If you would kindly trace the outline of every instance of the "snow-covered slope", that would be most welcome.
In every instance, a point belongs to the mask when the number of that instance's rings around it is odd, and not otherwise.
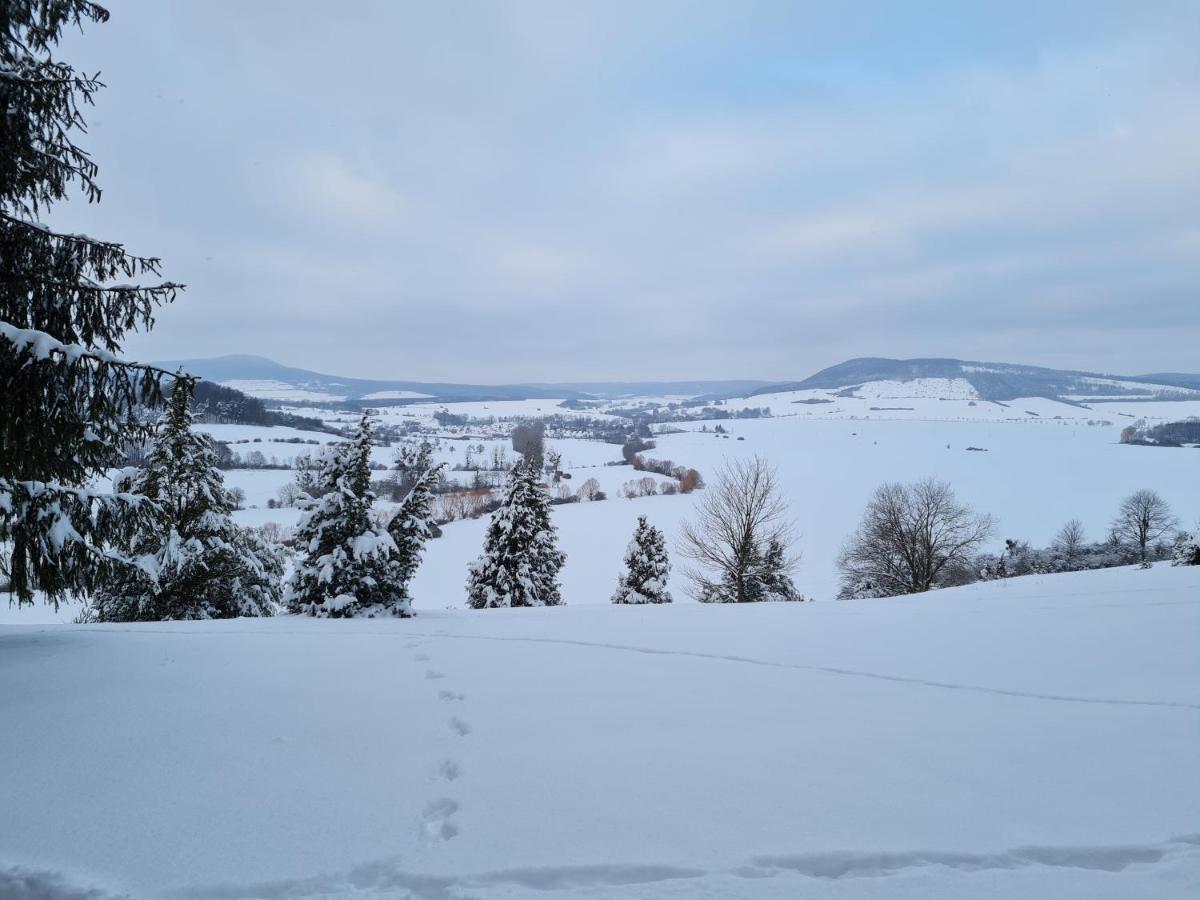
[[[334,402],[344,400],[346,393],[333,393],[327,390],[314,389],[276,380],[266,379],[232,379],[221,382],[223,386],[228,387],[250,396],[265,400]]]
[[[1200,782],[1194,777],[1200,743],[1200,569],[1155,567],[1020,579],[895,600],[732,607],[599,607],[424,614],[409,621],[240,620],[212,623],[0,628],[0,897],[87,897],[298,898],[911,898],[1193,898],[1200,883]]]
[[[824,369],[800,382],[767,387],[756,392],[761,394],[796,389],[839,389],[870,382],[932,379],[967,380],[979,397],[990,400],[1006,401],[1026,397],[1097,399],[1119,397],[1157,399],[1161,400],[1200,399],[1200,376],[1187,374],[1122,376],[1003,363],[977,362],[946,358],[899,359],[879,358],[856,358]]]

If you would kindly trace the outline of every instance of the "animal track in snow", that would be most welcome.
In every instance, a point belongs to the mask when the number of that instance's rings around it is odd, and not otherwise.
[[[461,766],[457,761],[447,758],[440,763],[438,771],[438,776],[447,781],[455,781],[461,774]]]
[[[418,653],[413,656],[414,661],[421,662],[426,662],[430,660],[430,655],[423,653]]]
[[[422,813],[421,822],[421,833],[428,841],[446,841],[458,835],[459,829],[451,819],[459,808],[458,802],[452,799],[443,797],[433,800],[426,805]]]
[[[444,689],[439,691],[438,695],[439,699],[449,702],[452,701],[460,701],[465,700],[465,695],[451,690]]]
[[[439,672],[432,670],[426,670],[425,675],[426,680],[436,680],[441,679],[445,677],[444,673]]]
[[[465,736],[471,733],[471,727],[463,720],[455,716],[450,719],[449,724],[451,729],[460,736]]]

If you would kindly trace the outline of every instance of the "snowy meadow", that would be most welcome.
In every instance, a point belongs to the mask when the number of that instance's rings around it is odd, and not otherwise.
[[[637,476],[612,443],[549,438],[574,486],[595,477],[608,498],[551,507],[564,554],[561,608],[467,610],[467,566],[480,555],[490,516],[450,522],[427,545],[412,587],[414,618],[327,620],[303,616],[123,625],[70,625],[78,606],[6,608],[0,638],[7,691],[0,751],[12,763],[0,779],[0,845],[17,868],[0,869],[0,886],[19,896],[92,889],[99,896],[226,898],[695,897],[1190,897],[1200,881],[1200,790],[1191,772],[1200,743],[1200,568],[1159,565],[1010,578],[920,595],[834,603],[694,604],[678,560],[668,579],[673,605],[629,607],[609,603],[638,516],[662,529],[672,556],[705,491],[625,498],[621,487]],[[766,458],[774,467],[796,531],[798,591],[826,602],[838,592],[837,552],[878,483],[938,476],[999,523],[988,550],[1012,536],[1045,546],[1070,517],[1099,539],[1126,493],[1152,487],[1180,511],[1200,508],[1195,451],[1119,444],[1120,407],[1105,419],[997,420],[964,403],[917,420],[869,410],[869,399],[828,413],[709,423],[657,435],[648,454],[714,473],[728,460]],[[246,494],[237,522],[294,527],[301,511],[267,506],[295,471],[232,468],[224,476]],[[233,443],[286,436],[250,426],[196,425]],[[450,463],[480,441],[444,432],[436,457]],[[371,458],[387,465],[396,449],[374,446]],[[286,433],[326,445],[336,436]]]
[[[110,12],[94,0],[0,0],[0,593],[0,876],[0,900],[1197,900],[1200,881],[1200,378],[1196,368],[1196,12],[1185,3],[1028,4],[918,5],[513,3],[337,5],[125,0]]]

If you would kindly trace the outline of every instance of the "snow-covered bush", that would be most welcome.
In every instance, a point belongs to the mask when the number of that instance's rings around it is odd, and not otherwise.
[[[125,551],[136,564],[121,568],[105,581],[91,602],[88,615],[95,621],[148,621],[273,615],[280,596],[283,562],[282,551],[253,531],[237,528],[230,516],[237,502],[232,491],[225,487],[211,437],[192,430],[191,381],[177,379],[143,468],[126,471],[114,480],[115,490],[140,495],[152,500],[152,515],[132,533]]]
[[[1172,561],[1172,565],[1200,565],[1200,529],[1193,533],[1181,533],[1175,546]]]
[[[625,604],[670,603],[672,599],[667,586],[670,568],[664,535],[659,529],[649,524],[645,515],[640,515],[638,520],[634,535],[626,551],[624,559],[626,570],[619,578],[618,587],[612,598],[612,603]]]
[[[551,606],[563,603],[557,576],[566,556],[557,546],[556,529],[551,525],[549,498],[538,483],[536,469],[524,460],[513,467],[499,507],[493,513],[486,536],[483,554],[470,568],[467,586],[469,607],[476,608]]]
[[[326,617],[343,617],[389,615],[405,617],[412,614],[404,585],[405,570],[392,535],[372,518],[371,509],[375,498],[370,489],[371,426],[365,413],[352,441],[328,448],[314,479],[321,496],[302,501],[303,516],[296,530],[296,542],[303,555],[284,594],[290,612]]]

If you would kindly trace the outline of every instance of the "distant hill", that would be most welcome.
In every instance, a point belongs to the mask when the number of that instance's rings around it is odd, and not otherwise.
[[[635,396],[670,395],[693,396],[703,394],[741,395],[765,386],[770,382],[756,380],[645,382],[589,382],[488,385],[349,378],[282,365],[264,357],[252,355],[232,355],[213,358],[159,361],[156,365],[171,370],[181,368],[204,379],[234,388],[246,394],[266,400],[293,403],[338,403],[377,405],[424,400],[452,402],[461,401],[540,399],[616,399]]]
[[[1160,400],[1200,399],[1200,375],[1174,373],[1155,375],[1126,376],[1008,364],[936,358],[903,360],[883,358],[857,358],[822,370],[802,381],[774,385],[753,391],[748,396],[793,390],[846,388],[875,381],[909,381],[926,378],[961,379],[969,382],[983,400],[1007,401],[1023,397],[1043,397],[1072,402],[1094,401],[1108,398]]]
[[[912,359],[856,358],[825,369],[801,381],[778,383],[756,380],[525,383],[490,385],[351,378],[283,365],[258,355],[232,355],[212,358],[162,361],[156,365],[173,370],[177,367],[270,404],[378,406],[421,400],[439,402],[488,401],[554,398],[572,400],[617,399],[640,396],[676,396],[711,399],[749,396],[803,389],[843,389],[878,381],[911,381],[917,379],[961,379],[971,385],[982,400],[1006,401],[1024,397],[1044,397],[1078,403],[1112,399],[1177,400],[1200,399],[1200,374],[1168,373],[1130,376],[945,358]]]

